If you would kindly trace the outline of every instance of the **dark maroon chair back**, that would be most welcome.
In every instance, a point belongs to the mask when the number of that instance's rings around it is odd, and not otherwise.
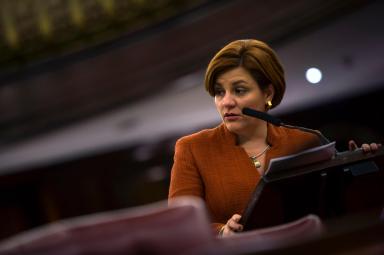
[[[212,242],[213,238],[206,210],[203,203],[200,199],[191,197],[182,197],[172,200],[169,204],[165,201],[139,207],[90,215],[49,224],[38,229],[19,234],[0,243],[0,254],[38,254],[42,255],[49,254],[61,255],[94,254],[178,254]]]

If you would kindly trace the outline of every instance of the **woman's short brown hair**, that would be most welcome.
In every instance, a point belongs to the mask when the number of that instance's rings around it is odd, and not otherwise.
[[[285,90],[285,81],[283,68],[275,53],[266,43],[252,39],[240,40],[234,41],[228,44],[215,55],[210,62],[207,68],[205,76],[205,87],[211,96],[215,96],[214,86],[218,76],[223,73],[237,67],[242,67],[249,71],[252,76],[263,91],[271,83],[275,91],[272,101],[272,107],[277,106],[282,100]]]

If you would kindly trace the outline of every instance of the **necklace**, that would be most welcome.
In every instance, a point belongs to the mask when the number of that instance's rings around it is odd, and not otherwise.
[[[260,168],[261,167],[261,163],[260,162],[257,158],[258,158],[266,152],[270,147],[270,145],[267,145],[263,151],[262,151],[258,154],[254,156],[250,156],[250,158],[255,166],[256,168]]]

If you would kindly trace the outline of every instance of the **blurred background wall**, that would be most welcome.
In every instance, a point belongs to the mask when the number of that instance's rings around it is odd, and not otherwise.
[[[307,0],[287,1],[275,0],[263,1],[159,0],[155,1],[137,0],[35,0],[17,1],[0,1],[0,226],[0,239],[55,220],[96,212],[134,206],[166,199],[175,141],[181,136],[203,128],[209,128],[221,123],[212,100],[204,90],[202,82],[206,65],[215,52],[230,41],[235,39],[254,38],[266,41],[276,50],[286,70],[287,92],[282,104],[270,113],[287,123],[321,130],[331,140],[335,140],[339,150],[345,150],[348,139],[354,139],[358,142],[383,142],[382,101],[384,97],[384,35],[382,31],[384,4],[380,1],[327,1]],[[315,67],[322,71],[322,80],[314,85],[306,80],[305,73],[309,67]]]

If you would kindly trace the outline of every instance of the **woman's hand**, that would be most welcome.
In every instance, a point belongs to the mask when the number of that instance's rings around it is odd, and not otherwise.
[[[234,214],[227,222],[222,228],[220,231],[221,236],[228,236],[234,234],[235,232],[239,232],[243,230],[243,225],[239,224],[239,220],[241,219],[241,215],[237,214]]]
[[[362,143],[361,149],[362,149],[364,153],[374,152],[376,151],[382,146],[381,143],[373,143],[369,144],[365,143],[363,145]],[[352,151],[358,149],[358,147],[355,141],[354,140],[350,140],[348,143],[349,150]]]

